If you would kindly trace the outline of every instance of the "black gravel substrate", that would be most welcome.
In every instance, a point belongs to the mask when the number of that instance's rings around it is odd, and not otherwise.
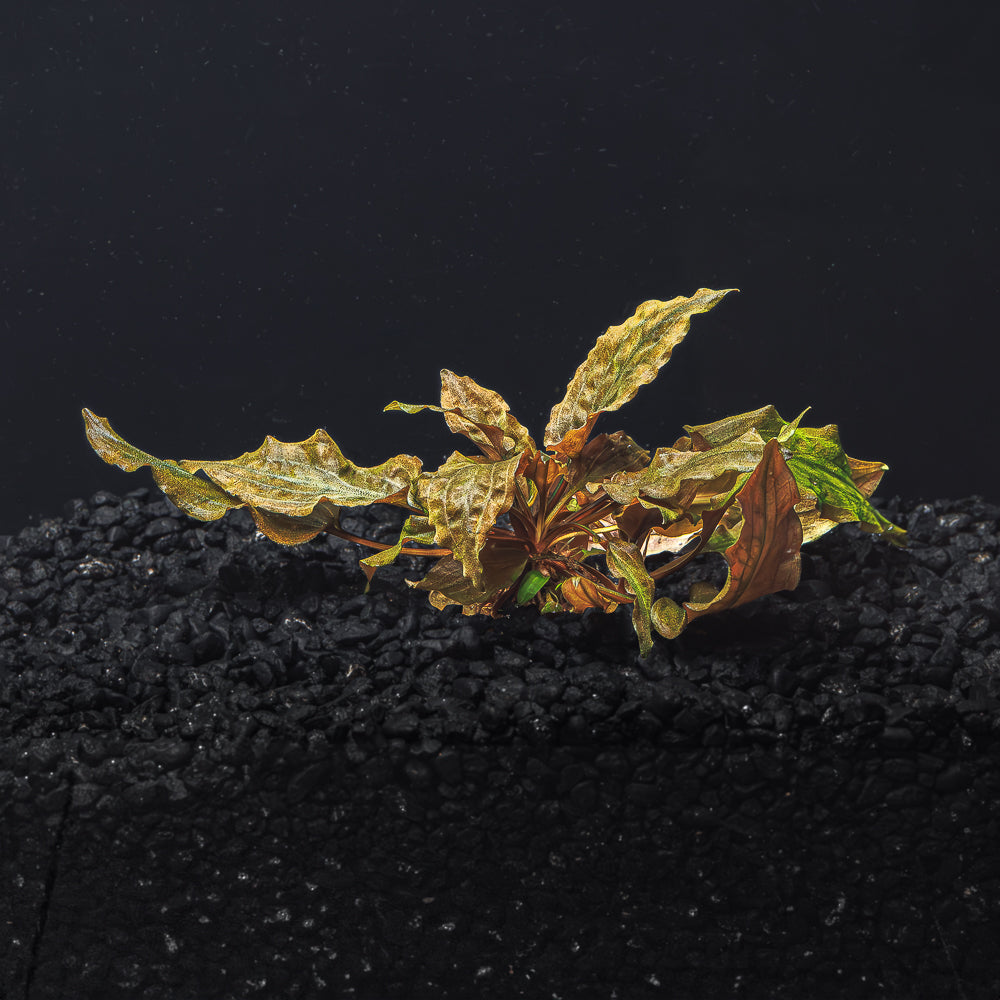
[[[804,549],[801,587],[699,622],[640,661],[627,614],[486,619],[436,612],[402,580],[419,576],[416,559],[379,572],[366,596],[356,547],[328,537],[288,550],[263,539],[242,512],[210,525],[188,519],[159,496],[140,489],[122,499],[106,493],[68,504],[65,516],[0,540],[0,995],[4,998],[164,998],[592,998],[865,997],[994,1000],[1000,995],[1000,528],[1000,508],[981,499],[876,505],[911,534],[904,551],[843,525]],[[394,540],[397,520],[386,510],[344,518],[347,529]]]

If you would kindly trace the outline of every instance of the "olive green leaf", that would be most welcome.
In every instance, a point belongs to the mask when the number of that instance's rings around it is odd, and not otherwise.
[[[359,563],[366,576],[369,585],[377,568],[387,566],[394,562],[407,542],[415,542],[428,545],[433,544],[435,531],[428,518],[421,515],[415,515],[407,518],[401,530],[397,542],[391,547],[377,552],[360,560]]]
[[[443,413],[451,431],[465,435],[493,458],[508,457],[527,448],[535,449],[534,443],[526,429],[513,417],[505,400],[495,391],[483,388],[468,376],[459,376],[447,369],[441,369],[441,405],[427,404],[405,404],[394,400],[385,407],[385,411],[396,410],[412,414],[425,410]]]
[[[85,407],[82,411],[87,438],[96,453],[106,462],[117,466],[127,472],[132,472],[143,466],[151,466],[155,484],[181,509],[200,520],[216,520],[232,508],[243,506],[242,502],[214,484],[185,471],[175,461],[159,459],[136,448],[122,439],[113,429],[106,418],[98,416]]]
[[[338,506],[359,506],[407,495],[415,485],[421,470],[420,459],[400,454],[375,467],[363,468],[346,459],[325,430],[318,429],[306,440],[299,442],[282,442],[269,435],[258,449],[231,460],[218,461],[182,460],[180,466],[190,472],[201,470],[217,484],[249,505],[293,516],[309,514],[316,504],[325,500]]]
[[[552,408],[544,439],[546,447],[561,442],[569,431],[582,427],[594,413],[616,410],[633,398],[640,387],[653,381],[659,370],[670,358],[673,349],[688,333],[691,316],[711,310],[725,295],[736,289],[714,290],[702,288],[689,298],[681,296],[668,301],[651,300],[640,304],[633,316],[620,325],[610,327],[598,340],[569,383],[564,399]]]
[[[521,459],[520,454],[498,461],[474,461],[458,453],[454,453],[432,476],[422,479],[419,490],[430,522],[435,527],[435,544],[449,548],[475,588],[482,587],[482,567],[479,556],[487,535],[499,516],[508,511],[514,502],[515,478]]]
[[[441,405],[445,411],[445,419],[451,431],[464,434],[478,444],[479,427],[483,425],[498,428],[503,432],[501,455],[506,456],[529,448],[535,451],[535,445],[527,430],[513,417],[505,400],[497,392],[481,387],[471,377],[457,375],[446,369],[441,370]]]
[[[608,545],[606,557],[609,568],[613,574],[623,580],[628,588],[635,596],[632,614],[633,627],[639,640],[640,656],[645,657],[652,647],[651,624],[650,616],[655,588],[655,583],[646,569],[639,548],[633,544],[616,539],[611,539]]]
[[[893,545],[905,545],[906,531],[890,521],[874,508],[854,481],[854,468],[842,448],[837,427],[831,424],[821,428],[799,428],[785,444],[790,453],[787,463],[805,497],[813,498],[821,516],[832,524],[856,521],[867,530],[884,534]],[[873,463],[856,463],[862,476]],[[882,471],[888,468],[882,464]],[[829,529],[824,527],[819,533]]]
[[[713,597],[702,588],[681,605],[664,596],[653,604],[651,615],[652,625],[663,636],[674,639],[690,621],[705,614],[718,612],[780,590],[793,589],[799,581],[802,529],[795,507],[801,498],[796,482],[786,463],[777,440],[772,438],[766,446],[760,463],[736,495],[743,518],[739,538],[723,553],[730,567],[726,583]]]
[[[347,460],[324,430],[318,430],[306,441],[286,444],[268,435],[260,448],[228,461],[183,460],[178,462],[160,460],[127,444],[105,420],[84,409],[88,439],[101,458],[128,471],[150,464],[157,485],[184,511],[203,520],[215,520],[230,509],[249,506],[260,531],[281,544],[297,544],[313,537],[336,520],[336,509],[407,497],[416,485],[421,471],[420,460],[401,454],[376,467],[362,468]],[[200,470],[212,481],[208,482],[192,474]]]
[[[671,506],[685,509],[700,501],[731,490],[739,476],[756,468],[763,456],[764,444],[756,430],[750,430],[738,438],[706,451],[685,451],[672,448],[658,448],[648,466],[636,472],[619,473],[603,484],[604,491],[617,502],[628,503],[640,496],[648,500],[669,501]]]

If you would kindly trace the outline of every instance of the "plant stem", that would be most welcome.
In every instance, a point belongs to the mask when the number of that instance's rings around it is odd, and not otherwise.
[[[374,541],[351,534],[340,529],[328,526],[326,532],[351,542],[381,550],[392,549],[393,545]],[[403,547],[400,551],[400,555],[415,556],[438,557],[450,555],[452,550],[445,548],[414,549]]]

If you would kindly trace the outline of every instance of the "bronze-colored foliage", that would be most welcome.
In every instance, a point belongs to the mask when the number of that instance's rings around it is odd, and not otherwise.
[[[417,458],[401,454],[369,469],[353,464],[323,429],[302,442],[286,443],[269,436],[257,450],[226,461],[159,460],[125,442],[103,418],[83,410],[88,439],[102,459],[129,471],[148,465],[158,486],[184,511],[203,520],[217,519],[230,509],[247,506],[263,534],[282,544],[299,544],[324,531],[378,550],[360,561],[367,578],[402,554],[435,558],[427,574],[410,585],[427,591],[432,606],[460,605],[466,614],[500,615],[514,606],[533,604],[542,612],[612,611],[629,604],[642,657],[652,648],[654,631],[673,639],[693,620],[798,585],[801,546],[849,520],[902,546],[906,535],[868,503],[887,466],[846,456],[835,424],[813,429],[783,419],[772,405],[706,424],[685,426],[687,435],[651,454],[621,431],[592,435],[599,415],[618,409],[654,378],[686,335],[693,315],[709,311],[732,290],[699,289],[692,297],[642,303],[631,318],[602,334],[551,413],[541,450],[498,393],[443,368],[440,405],[392,402],[384,408],[412,414],[427,409],[442,413],[449,428],[475,445],[479,455],[452,454],[436,471],[425,471]],[[394,545],[352,536],[339,527],[339,508],[389,503],[410,513]],[[706,552],[723,555],[729,574],[721,590],[697,584],[683,604],[655,594],[657,582]],[[652,570],[647,562],[670,556]]]

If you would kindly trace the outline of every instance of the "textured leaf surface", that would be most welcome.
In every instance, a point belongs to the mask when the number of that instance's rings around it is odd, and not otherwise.
[[[451,549],[455,559],[462,565],[464,573],[477,589],[482,583],[482,566],[479,556],[487,535],[499,516],[509,510],[513,502],[515,477],[521,460],[520,454],[500,461],[472,462],[466,457],[454,452],[437,472],[420,483],[420,490],[430,522],[435,527],[435,544]]]
[[[185,471],[175,461],[158,459],[128,443],[115,432],[106,418],[98,416],[85,407],[82,411],[87,438],[96,453],[106,462],[117,466],[127,472],[132,472],[143,466],[151,466],[154,482],[178,507],[194,517],[204,520],[216,520],[233,508],[243,506],[242,502],[214,484]]]
[[[771,439],[765,448],[761,462],[736,496],[742,510],[743,520],[738,540],[723,553],[730,567],[726,582],[714,597],[688,601],[680,605],[668,598],[657,599],[652,608],[652,624],[664,637],[673,638],[692,620],[705,614],[721,611],[777,591],[794,588],[799,581],[802,532],[795,506],[801,499],[795,480],[783,458],[777,440]]]
[[[738,437],[756,432],[765,441],[776,437],[781,445],[789,467],[804,498],[814,502],[801,505],[799,511],[803,524],[806,542],[814,540],[839,523],[858,521],[867,530],[883,533],[895,545],[905,544],[906,532],[888,520],[871,505],[868,500],[887,468],[883,463],[858,460],[846,455],[842,447],[837,426],[832,424],[819,428],[800,427],[799,423],[806,411],[790,422],[784,420],[772,404],[756,410],[699,426],[685,426],[694,448],[726,448]]]
[[[714,290],[701,288],[691,297],[678,297],[668,301],[651,300],[640,304],[634,315],[618,326],[612,326],[601,336],[568,385],[564,399],[553,407],[544,440],[547,447],[558,443],[572,430],[583,427],[592,414],[616,410],[633,398],[640,387],[653,381],[659,370],[669,359],[673,349],[688,333],[691,316],[711,310],[726,294],[736,289]]]
[[[535,445],[526,429],[513,417],[505,400],[497,392],[481,387],[470,377],[458,375],[444,368],[441,372],[441,405],[445,412],[445,419],[451,431],[464,434],[478,444],[482,443],[483,434],[479,426],[495,427],[502,432],[501,455],[505,456],[528,449],[535,450]]]
[[[620,473],[604,484],[604,491],[617,502],[628,503],[639,497],[661,501],[669,501],[671,506],[686,509],[696,502],[731,489],[740,474],[751,472],[759,463],[763,455],[764,443],[756,432],[751,430],[739,438],[707,451],[684,451],[671,448],[658,448],[648,466],[638,472]]]
[[[103,459],[130,472],[149,464],[156,483],[182,511],[204,520],[215,520],[231,509],[248,506],[260,531],[278,543],[294,545],[310,539],[336,521],[340,506],[359,506],[409,494],[420,474],[420,460],[402,454],[374,468],[362,468],[347,460],[325,431],[318,430],[304,442],[285,443],[268,436],[260,449],[227,461],[160,460],[130,445],[113,430],[107,420],[85,409],[83,413],[89,442]],[[193,474],[201,469],[210,481]]]
[[[292,516],[300,516],[310,513],[316,504],[326,501],[339,506],[363,506],[397,496],[406,496],[417,481],[421,468],[420,459],[405,455],[396,456],[375,467],[359,467],[345,457],[325,430],[318,429],[307,440],[292,443],[280,441],[269,435],[258,449],[231,460],[218,461],[184,460],[177,464],[189,472],[201,470],[221,487],[249,505]]]
[[[640,654],[644,658],[652,648],[651,621],[650,617],[655,587],[655,583],[646,569],[641,552],[634,544],[618,540],[611,540],[608,546],[606,558],[612,573],[623,580],[635,597],[632,614],[633,627],[639,640]]]
[[[398,411],[413,414],[426,410],[442,413],[451,431],[465,435],[492,458],[508,457],[512,454],[527,449],[535,450],[534,443],[527,431],[511,414],[507,403],[498,393],[480,386],[468,376],[459,376],[445,368],[441,370],[441,405],[429,404],[410,404],[393,401],[385,407],[384,411]]]

